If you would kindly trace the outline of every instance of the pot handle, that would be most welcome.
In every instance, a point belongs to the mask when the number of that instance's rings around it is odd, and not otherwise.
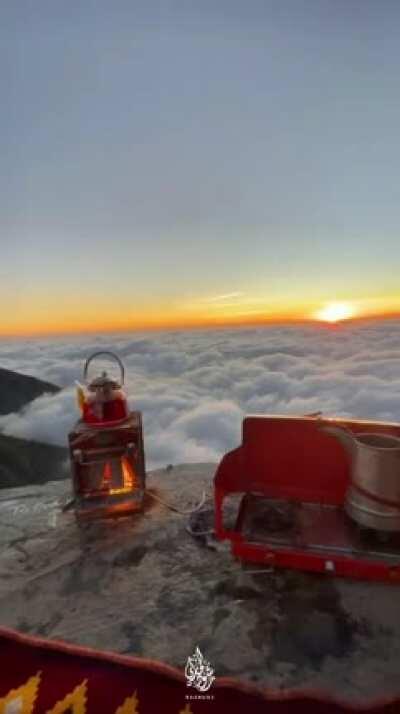
[[[124,383],[125,370],[124,366],[121,360],[117,355],[110,351],[99,351],[94,353],[87,359],[85,363],[83,376],[86,385],[88,384],[87,377],[89,365],[93,359],[101,355],[106,355],[113,358],[119,366],[121,375],[121,387]]]

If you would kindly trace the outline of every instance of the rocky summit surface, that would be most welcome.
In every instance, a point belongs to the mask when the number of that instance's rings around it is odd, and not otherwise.
[[[189,517],[165,507],[154,495],[185,511],[198,503],[204,490],[211,497],[214,465],[210,464],[171,467],[148,474],[148,495],[144,512],[133,516],[78,525],[72,510],[62,512],[62,505],[69,499],[70,487],[68,480],[0,491],[0,624],[25,632],[108,650],[158,659],[182,669],[197,644],[219,675],[232,676],[264,686],[289,689],[296,687],[313,687],[341,698],[362,699],[400,694],[399,662],[400,648],[399,586],[355,581],[288,571],[275,571],[234,561],[227,544],[215,542],[210,534],[194,537],[187,531]],[[192,530],[208,531],[212,524],[212,500],[207,501],[201,514],[190,518]]]

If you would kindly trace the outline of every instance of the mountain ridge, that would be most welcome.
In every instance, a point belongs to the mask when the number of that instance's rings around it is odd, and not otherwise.
[[[60,387],[51,383],[32,376],[6,369],[0,367],[0,415],[5,415],[10,413],[19,411],[30,402],[46,393],[55,394],[62,390]]]
[[[67,448],[7,435],[0,432],[0,489],[14,487],[21,487],[33,484],[42,484],[48,481],[61,479],[67,476]],[[56,395],[62,389],[58,386],[30,375],[22,374],[8,369],[0,368],[0,415],[4,416],[8,414],[18,412],[35,399],[44,394]]]

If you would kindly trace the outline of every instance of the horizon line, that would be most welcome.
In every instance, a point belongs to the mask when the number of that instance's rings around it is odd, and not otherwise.
[[[170,323],[170,324],[161,323],[154,325],[136,325],[120,327],[114,326],[106,326],[92,328],[88,326],[76,329],[69,329],[61,331],[55,330],[42,331],[38,329],[33,331],[8,333],[0,333],[0,340],[6,340],[47,337],[57,337],[102,334],[123,334],[147,332],[163,332],[205,330],[242,329],[257,327],[307,325],[317,326],[323,328],[333,329],[346,324],[373,322],[394,319],[400,319],[400,311],[385,313],[373,313],[340,319],[334,322],[308,317],[281,317],[247,320],[242,322],[225,320],[209,322]]]

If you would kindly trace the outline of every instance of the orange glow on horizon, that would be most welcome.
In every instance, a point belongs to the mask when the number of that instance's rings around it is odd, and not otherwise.
[[[119,333],[135,331],[198,329],[271,325],[286,323],[333,323],[348,320],[382,319],[400,317],[400,298],[384,298],[337,302],[297,301],[275,303],[264,300],[244,300],[238,296],[237,303],[230,301],[217,306],[213,302],[202,300],[172,304],[167,308],[163,305],[144,305],[112,306],[99,304],[97,308],[86,303],[84,310],[75,303],[64,310],[61,301],[54,301],[54,307],[45,311],[43,306],[33,304],[20,309],[4,311],[0,327],[0,337],[7,338],[50,336],[91,333]],[[250,310],[252,301],[255,306]]]

